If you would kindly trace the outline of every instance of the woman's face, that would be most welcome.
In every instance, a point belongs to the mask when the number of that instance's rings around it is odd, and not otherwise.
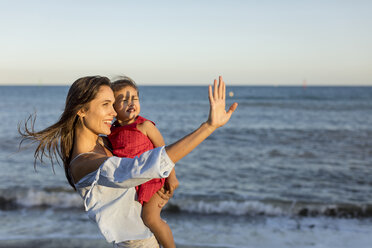
[[[82,114],[84,126],[92,132],[97,135],[102,134],[109,135],[111,131],[110,132],[111,124],[113,119],[116,115],[113,105],[114,101],[115,101],[113,92],[109,86],[101,86],[95,98],[88,105],[88,110],[82,110]]]

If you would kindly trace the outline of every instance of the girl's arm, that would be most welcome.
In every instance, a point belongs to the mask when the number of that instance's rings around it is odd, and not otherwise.
[[[137,125],[137,128],[147,136],[150,140],[153,143],[154,147],[160,147],[165,145],[165,143],[163,137],[160,132],[157,128],[153,123],[149,121],[145,121],[145,122],[139,125]],[[169,176],[166,180],[165,188],[168,190],[170,195],[173,195],[175,189],[177,189],[179,185],[179,181],[176,177],[175,169],[173,169]]]

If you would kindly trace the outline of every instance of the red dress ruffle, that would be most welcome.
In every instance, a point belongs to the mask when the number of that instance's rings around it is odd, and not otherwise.
[[[138,116],[134,122],[128,125],[122,126],[116,121],[111,128],[111,133],[108,138],[112,145],[113,149],[113,153],[115,156],[122,157],[133,158],[140,155],[146,151],[153,149],[154,147],[150,139],[139,130],[137,129],[137,125],[149,120],[140,116]],[[136,187],[138,201],[142,204],[149,201],[156,192],[163,187],[165,181],[165,177],[160,179],[153,179],[143,184]],[[151,121],[154,125],[156,124]]]

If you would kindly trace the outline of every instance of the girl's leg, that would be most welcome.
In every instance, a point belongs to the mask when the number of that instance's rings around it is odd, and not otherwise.
[[[161,198],[155,193],[149,201],[143,204],[142,213],[142,218],[144,223],[152,232],[161,245],[165,248],[176,248],[173,237],[172,232],[168,224],[163,221],[160,216],[161,209],[158,205],[165,200]]]

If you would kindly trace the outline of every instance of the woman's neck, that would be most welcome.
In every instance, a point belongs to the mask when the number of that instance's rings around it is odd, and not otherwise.
[[[89,152],[95,152],[99,153],[102,152],[102,145],[100,144],[99,137],[98,135],[94,133],[90,130],[78,124],[75,129],[74,140],[73,154],[76,156],[77,154]]]

